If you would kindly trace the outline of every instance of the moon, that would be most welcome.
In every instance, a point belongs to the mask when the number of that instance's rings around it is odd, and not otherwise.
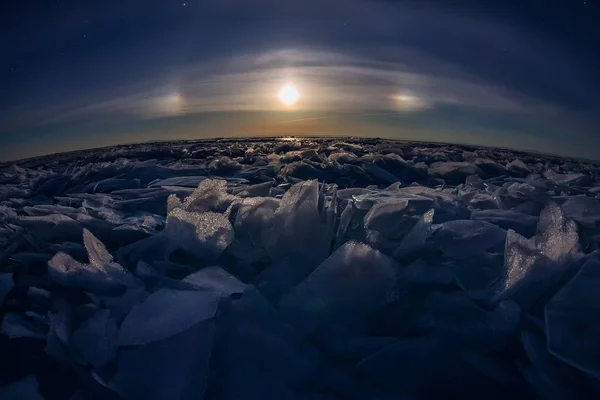
[[[296,103],[300,96],[298,91],[294,85],[286,85],[280,90],[279,94],[279,98],[285,105],[290,106]]]

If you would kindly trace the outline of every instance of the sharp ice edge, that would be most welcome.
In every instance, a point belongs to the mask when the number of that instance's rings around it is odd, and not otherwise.
[[[118,147],[77,153],[85,163],[65,155],[27,160],[11,166],[0,165],[0,296],[3,367],[10,369],[16,357],[51,357],[56,362],[51,373],[45,363],[0,382],[0,398],[22,392],[31,398],[60,397],[47,383],[49,376],[64,376],[65,392],[84,398],[115,392],[123,398],[305,398],[490,397],[530,396],[579,398],[599,387],[598,316],[600,225],[600,167],[594,164],[502,150],[377,140],[299,139],[290,141],[258,140],[183,142]]]

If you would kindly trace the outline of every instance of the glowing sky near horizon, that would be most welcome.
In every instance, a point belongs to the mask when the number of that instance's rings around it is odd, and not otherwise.
[[[519,2],[494,0],[490,2],[458,1],[451,6],[441,0],[418,6],[408,1],[367,0],[286,2],[270,0],[187,1],[185,5],[150,0],[142,10],[134,0],[110,0],[99,3],[49,3],[34,9],[16,3],[6,10],[5,34],[0,39],[8,61],[0,78],[0,161],[52,152],[134,141],[217,136],[299,134],[347,134],[464,142],[530,149],[600,159],[600,99],[599,57],[593,37],[600,37],[597,7],[571,4],[558,7],[551,1],[542,9]]]

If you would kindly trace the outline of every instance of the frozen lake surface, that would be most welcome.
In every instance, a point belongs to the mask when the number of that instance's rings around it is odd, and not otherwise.
[[[0,164],[0,319],[0,399],[257,399],[366,400],[466,398],[506,399],[511,398],[583,399],[600,397],[600,171],[599,165],[544,155],[469,146],[348,138],[287,138],[148,143],[74,152]]]

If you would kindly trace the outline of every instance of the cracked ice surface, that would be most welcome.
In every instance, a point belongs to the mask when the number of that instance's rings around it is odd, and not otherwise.
[[[600,302],[600,167],[594,163],[498,149],[366,139],[301,138],[194,141],[129,145],[28,159],[0,167],[0,371],[0,398],[215,399],[596,398],[600,397]]]

